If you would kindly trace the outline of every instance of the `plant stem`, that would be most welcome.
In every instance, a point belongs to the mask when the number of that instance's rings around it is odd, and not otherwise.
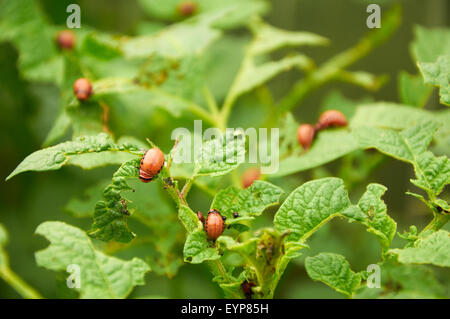
[[[23,298],[30,299],[41,299],[43,298],[34,288],[29,285],[21,278],[8,267],[6,266],[0,269],[0,277],[2,278],[20,294]]]
[[[423,234],[426,232],[430,230],[435,231],[437,231],[443,227],[450,219],[450,215],[442,214],[434,214],[434,216],[433,218],[427,226],[421,231],[419,235]]]
[[[212,93],[209,88],[205,86],[204,88],[203,86],[203,94],[207,103],[209,109],[214,116],[217,116],[219,112],[219,109],[215,99]]]

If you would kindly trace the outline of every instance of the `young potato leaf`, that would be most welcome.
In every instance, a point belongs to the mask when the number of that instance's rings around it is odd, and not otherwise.
[[[278,171],[270,175],[278,178],[279,177],[295,173],[322,165],[332,161],[354,151],[359,149],[357,142],[351,133],[344,129],[333,129],[318,133],[309,151],[300,155],[296,154],[295,153],[281,160]]]
[[[406,264],[431,264],[443,267],[450,267],[450,233],[444,230],[440,230],[418,240],[415,242],[413,247],[409,247],[402,249],[392,249],[388,252],[398,256],[398,262]]]
[[[132,190],[126,180],[132,178],[136,179],[139,174],[138,170],[140,159],[135,159],[130,161],[123,163],[118,170],[114,173],[111,184],[104,189],[103,194],[103,200],[96,203],[93,219],[95,220],[88,234],[92,237],[105,241],[114,240],[124,243],[130,242],[136,235],[129,230],[127,223],[127,217],[130,213],[127,209],[127,200],[122,197],[122,191]]]
[[[80,294],[80,298],[92,299],[103,298],[126,298],[131,292],[136,285],[145,285],[144,278],[145,274],[150,271],[150,267],[141,259],[135,258],[129,261],[125,261],[117,258],[108,256],[96,249],[85,232],[75,227],[66,224],[62,222],[44,222],[37,227],[36,233],[43,236],[49,240],[50,244],[47,248],[36,253],[36,261],[39,266],[56,271],[66,271],[69,265],[76,265],[80,267],[80,288],[76,288]]]
[[[202,230],[203,228],[201,221],[199,220],[197,216],[188,206],[184,205],[180,205],[179,208],[178,212],[178,216],[185,228],[188,233],[192,233],[198,230]]]
[[[447,54],[450,50],[450,30],[446,29],[441,29],[437,28],[433,29],[428,29],[424,27],[420,26],[416,26],[414,30],[415,35],[415,39],[412,44],[411,49],[413,57],[417,62],[435,62],[440,55]]]
[[[294,47],[306,45],[316,46],[321,45],[328,45],[329,40],[319,35],[310,32],[298,31],[289,31],[277,28],[265,23],[259,19],[254,20],[250,26],[255,34],[255,39],[249,50],[252,55],[260,55],[270,53],[278,49],[289,46]]]
[[[281,206],[275,215],[274,222],[276,229],[282,233],[288,232],[287,240],[292,241],[303,242],[316,230],[324,223],[336,216],[341,215],[351,215],[355,211],[352,207],[342,180],[338,178],[324,178],[322,179],[314,180],[306,183],[296,189],[292,192]]]
[[[211,247],[207,238],[206,232],[202,229],[191,233],[187,237],[183,252],[185,261],[195,264],[201,263],[208,260],[215,260],[220,258],[220,256],[217,252],[216,248]]]
[[[120,144],[115,143],[110,136],[104,133],[101,133],[95,136],[85,136],[76,138],[72,141],[66,142],[34,152],[25,158],[6,179],[7,180],[23,172],[30,171],[41,171],[56,170],[66,165],[74,165],[87,169],[114,164],[119,164],[128,159],[135,158],[141,155],[139,148],[136,146],[128,143]],[[126,154],[115,156],[121,153]]]
[[[150,56],[154,54],[170,58],[180,58],[189,55],[196,55],[200,54],[214,41],[221,36],[222,32],[214,27],[215,23],[232,11],[237,8],[227,8],[211,12],[207,12],[184,21],[169,26],[153,34],[121,39],[120,47],[125,57],[130,58],[141,58]]]
[[[381,200],[381,196],[386,192],[387,188],[379,184],[369,184],[366,191],[358,202],[358,205],[362,212],[367,215],[367,219],[363,223],[368,227],[367,231],[374,234],[377,238],[384,250],[389,248],[396,231],[396,223],[387,213],[387,208],[385,203]]]
[[[419,26],[415,27],[415,39],[411,46],[413,57],[416,61],[426,83],[438,86],[440,87],[440,91],[441,101],[443,104],[450,105],[450,87],[449,83],[450,67],[450,31],[447,29],[429,29]]]
[[[361,275],[352,271],[348,262],[344,256],[332,253],[322,253],[312,257],[307,257],[305,260],[305,264],[306,270],[310,278],[316,281],[321,281],[338,292],[351,297],[361,282]]]
[[[232,94],[234,98],[239,96],[261,85],[282,72],[288,71],[294,67],[305,69],[311,65],[311,62],[309,58],[301,54],[294,55],[285,57],[277,61],[271,61],[256,65],[253,60],[249,60],[243,65],[241,70],[233,85]]]
[[[425,149],[431,141],[437,128],[437,123],[430,121],[424,121],[423,123],[400,132],[388,129],[364,127],[359,128],[353,131],[361,146],[365,148],[376,148],[381,152],[400,160],[408,162],[413,165],[417,179],[411,181],[416,185],[425,190],[433,198],[441,193],[446,184],[450,184],[450,161],[446,156],[436,157],[430,152]]]
[[[424,107],[433,89],[429,86],[424,84],[422,78],[418,75],[411,75],[405,71],[401,71],[398,75],[398,88],[400,101],[404,104],[407,105],[415,106],[420,108]]]
[[[444,104],[450,106],[450,84],[449,80],[450,76],[450,54],[439,56],[435,62],[423,62],[419,63],[419,68],[424,78],[425,83],[434,85],[439,87],[440,101]]]
[[[195,175],[198,176],[207,175],[214,176],[218,176],[226,174],[238,167],[245,159],[245,135],[241,132],[234,132],[228,131],[223,135],[221,135],[216,138],[204,142],[200,154],[196,155],[195,168]]]
[[[245,189],[240,189],[234,186],[231,186],[217,193],[211,205],[211,209],[217,209],[221,214],[227,218],[226,223],[227,225],[238,223],[243,220],[251,219],[255,216],[261,215],[263,211],[269,207],[279,204],[280,197],[284,193],[279,187],[264,181],[257,180],[249,187]],[[240,217],[234,218],[233,213],[236,212],[238,213]]]
[[[393,103],[381,102],[361,105],[357,110],[351,121],[350,125],[352,129],[369,126],[373,127],[397,129],[406,129],[419,124],[425,121],[434,121],[440,124],[434,137],[435,141],[434,149],[440,153],[446,154],[450,154],[448,146],[450,143],[450,110],[430,112],[430,111]]]

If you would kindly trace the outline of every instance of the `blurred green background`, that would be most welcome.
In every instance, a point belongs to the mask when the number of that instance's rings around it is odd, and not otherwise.
[[[64,276],[36,266],[33,253],[47,245],[44,239],[33,234],[37,226],[46,220],[62,220],[85,229],[89,228],[91,220],[73,218],[63,208],[73,196],[82,194],[87,187],[102,179],[109,179],[116,168],[110,167],[88,171],[66,166],[58,172],[26,173],[0,185],[0,223],[5,225],[10,234],[10,242],[7,247],[12,269],[46,297],[71,297],[70,292],[63,288]],[[10,43],[0,43],[0,123],[2,152],[0,176],[4,179],[25,156],[39,149],[57,114],[59,97],[58,89],[50,85],[25,82],[20,76],[16,66],[18,54]],[[294,114],[298,120],[313,121],[325,96],[332,90],[340,90],[347,98],[358,99],[371,95],[375,100],[398,101],[397,76],[400,69],[415,74],[417,70],[410,56],[409,45],[413,38],[413,26],[417,24],[428,27],[445,26],[449,19],[449,2],[445,0],[403,0],[403,23],[390,40],[353,66],[353,70],[363,70],[377,74],[389,74],[389,82],[378,91],[372,94],[360,88],[345,84],[331,83],[311,94]],[[393,1],[323,0],[274,0],[265,19],[279,28],[310,31],[331,39],[331,46],[324,48],[308,48],[304,49],[318,64],[355,43],[366,33],[367,3],[378,2],[384,11]],[[90,26],[104,31],[135,35],[144,30],[152,20],[135,0],[114,0],[76,1],[70,0],[39,0],[51,22],[62,26],[67,18],[66,8],[69,3],[79,3],[82,11],[82,26]],[[389,190],[384,197],[389,213],[399,223],[398,230],[402,231],[412,224],[423,226],[430,217],[425,206],[405,193],[411,187],[412,168],[404,163],[388,159],[370,177],[365,183],[378,182],[387,186]],[[376,241],[362,227],[335,220],[315,234],[310,243],[311,249],[306,255],[327,251],[340,253],[346,256],[355,270],[365,269],[367,265],[377,261],[379,252]],[[130,297],[157,295],[175,298],[213,298],[222,296],[220,290],[211,280],[211,275],[204,266],[185,264],[173,279],[149,273],[146,279],[147,285],[136,288]],[[314,283],[306,275],[302,257],[289,266],[275,294],[277,298],[335,298],[342,297],[321,283]],[[118,126],[120,134],[134,135],[142,139],[149,137],[167,149],[171,143],[169,134],[158,133],[162,128],[167,131],[184,124],[162,112],[156,112],[151,119],[146,117],[130,131]],[[271,81],[269,85],[276,97],[281,97],[298,77],[298,73],[288,72]],[[209,207],[209,198],[195,188],[189,198],[194,208]],[[18,294],[0,279],[0,298],[18,298]],[[426,108],[440,108],[435,90]],[[293,180],[296,186],[314,174],[306,173]],[[241,124],[239,116],[240,108],[236,107],[232,123]],[[234,31],[235,39],[248,37],[248,32]],[[235,52],[234,67],[238,66],[242,52]],[[442,280],[449,279],[447,273],[438,273]],[[355,197],[362,194],[357,189]]]

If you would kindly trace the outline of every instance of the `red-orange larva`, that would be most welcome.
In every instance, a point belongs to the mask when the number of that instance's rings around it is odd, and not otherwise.
[[[315,127],[309,124],[302,124],[298,127],[297,132],[297,138],[298,142],[305,150],[309,149],[313,141],[315,134]]]
[[[214,241],[222,234],[225,229],[225,222],[224,222],[226,218],[219,213],[220,212],[215,209],[211,209],[208,213],[204,223],[206,233],[209,239],[213,240]]]
[[[195,13],[195,12],[197,8],[196,3],[192,1],[185,1],[181,3],[180,3],[178,7],[178,12],[183,16],[190,16]]]
[[[83,101],[87,100],[92,94],[93,92],[92,85],[88,79],[84,78],[80,78],[75,81],[75,82],[73,87],[75,96],[76,96],[78,100]]]
[[[159,148],[155,147],[150,149],[145,152],[140,162],[139,173],[139,178],[141,181],[146,183],[152,181],[153,178],[158,175],[162,168],[164,164],[165,159],[164,154]]]
[[[70,30],[63,30],[58,33],[56,39],[59,46],[62,49],[70,50],[71,49],[75,46],[76,41],[76,37],[74,32]]]
[[[242,178],[242,184],[243,188],[247,188],[251,186],[255,180],[259,180],[261,176],[261,173],[259,168],[248,168],[243,174],[241,180]]]
[[[317,125],[316,123],[316,128],[317,130],[321,130],[330,127],[334,127],[345,126],[348,124],[345,116],[342,112],[335,110],[329,110],[324,112],[320,115]]]

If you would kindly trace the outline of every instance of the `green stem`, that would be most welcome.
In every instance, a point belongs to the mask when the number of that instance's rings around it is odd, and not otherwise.
[[[427,226],[423,229],[419,235],[423,234],[428,231],[432,230],[433,231],[437,231],[443,227],[450,219],[450,215],[444,214],[435,214],[433,218]]]
[[[20,294],[23,298],[30,299],[41,299],[43,298],[34,288],[29,285],[21,278],[8,267],[4,267],[0,269],[0,277],[2,278]]]
[[[217,119],[203,108],[193,103],[191,103],[190,105],[189,103],[188,109],[192,114],[196,115],[203,120],[214,126],[218,125],[217,124]]]

